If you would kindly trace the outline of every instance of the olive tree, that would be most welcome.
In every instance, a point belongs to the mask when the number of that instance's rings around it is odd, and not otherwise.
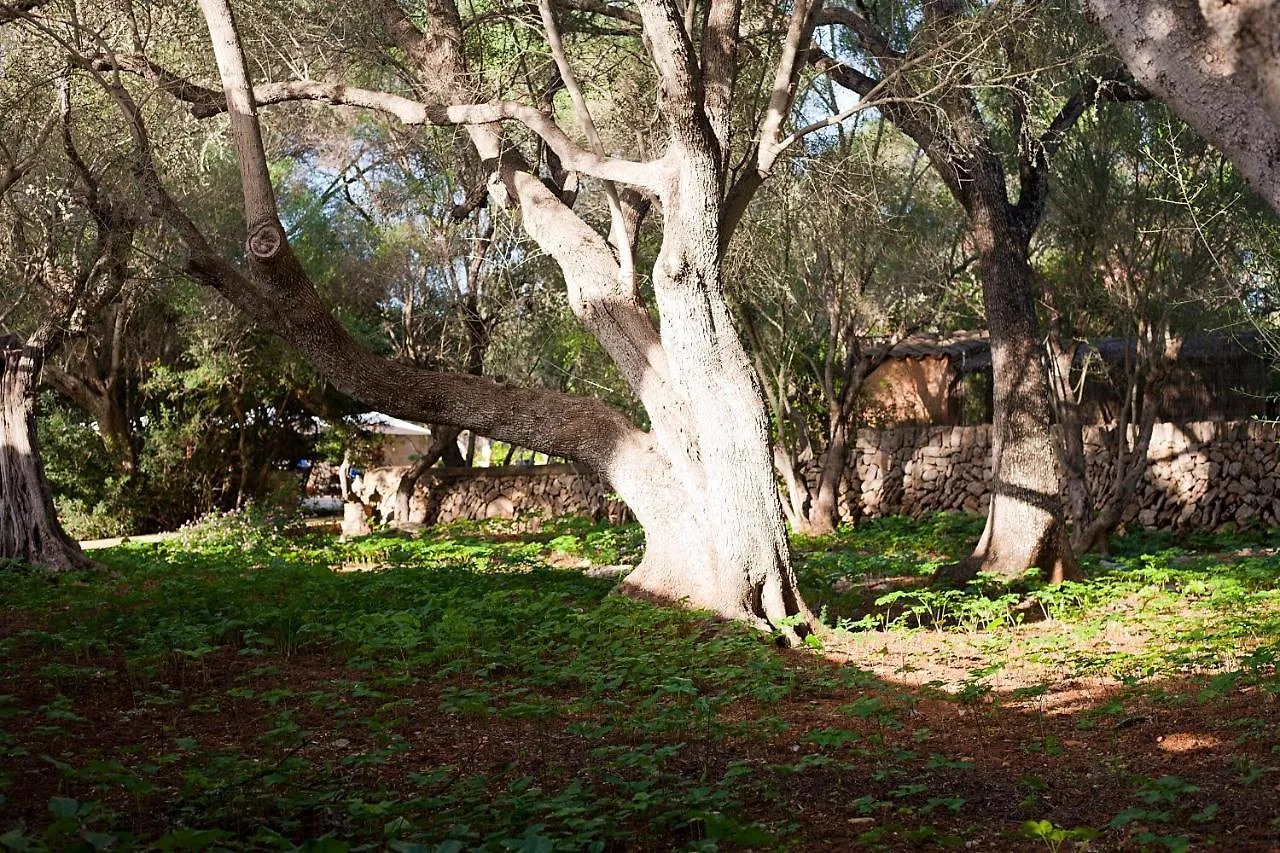
[[[993,411],[992,444],[994,478],[986,528],[970,557],[940,571],[943,576],[965,580],[980,571],[1013,578],[1032,566],[1052,581],[1076,576],[1079,571],[1067,538],[1048,381],[1030,257],[1033,238],[1042,221],[1051,181],[1051,160],[1079,118],[1099,102],[1146,98],[1145,91],[1129,82],[1081,32],[1068,10],[1055,4],[962,4],[945,0],[925,0],[921,3],[829,6],[820,21],[838,34],[826,51],[811,51],[811,61],[846,89],[863,96],[888,93],[882,114],[922,148],[941,180],[969,217],[992,352]]]
[[[601,475],[629,506],[646,531],[646,555],[624,583],[634,594],[683,602],[794,637],[813,622],[797,591],[771,461],[768,422],[759,389],[724,294],[724,255],[734,229],[781,154],[805,134],[844,117],[792,128],[817,6],[812,2],[746,7],[738,0],[681,4],[673,0],[642,0],[634,8],[597,2],[496,6],[465,24],[453,0],[431,0],[405,8],[393,0],[333,8],[325,39],[350,34],[352,48],[286,57],[274,32],[306,29],[288,8],[243,5],[244,31],[226,0],[201,2],[222,92],[208,86],[207,48],[179,49],[159,33],[193,33],[180,10],[153,6],[151,16],[104,21],[93,41],[73,49],[72,63],[110,94],[119,108],[151,209],[184,243],[188,273],[223,294],[254,320],[296,346],[324,377],[354,398],[393,415],[466,429],[541,452],[575,459]],[[427,370],[380,357],[361,345],[330,312],[292,248],[280,215],[259,110],[300,100],[382,115],[408,126],[454,127],[482,165],[490,205],[514,210],[527,236],[559,266],[574,314],[610,356],[646,415],[645,429],[602,401],[507,383],[466,373]],[[138,87],[163,90],[204,121],[224,114],[239,165],[247,237],[240,257],[209,238],[186,210],[150,134],[157,128],[154,97],[139,108]],[[638,133],[633,122],[598,127],[594,115],[603,112],[578,80],[562,19],[578,27],[582,18],[607,21],[611,38],[639,59],[624,81],[653,101],[653,121]],[[493,21],[510,32],[539,32],[540,67],[530,74],[507,73],[529,64],[525,51],[507,51],[508,66],[488,68]],[[634,241],[647,209],[661,220],[656,260],[641,275]],[[600,226],[573,206],[579,178],[598,184],[607,199],[608,218]],[[57,4],[27,16],[35,31],[53,29]],[[556,111],[544,107],[546,88],[563,90],[568,103]],[[249,58],[271,79],[254,81]],[[302,67],[330,78],[299,76]]]

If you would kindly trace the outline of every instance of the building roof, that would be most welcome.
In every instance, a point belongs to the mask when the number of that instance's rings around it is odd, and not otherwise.
[[[959,372],[969,372],[986,369],[991,364],[989,340],[989,334],[986,330],[962,331],[941,333],[922,332],[907,336],[894,346],[889,357],[895,359],[950,358]]]
[[[384,435],[398,435],[431,436],[431,430],[427,427],[378,412],[365,412],[350,418],[356,427],[364,431]]]
[[[985,329],[942,333],[919,333],[906,337],[893,348],[890,357],[894,359],[951,358],[958,372],[965,373],[988,369],[991,364],[989,334]],[[1178,361],[1213,361],[1257,357],[1261,337],[1257,331],[1250,329],[1233,332],[1216,332],[1184,336],[1178,355]],[[1098,340],[1091,348],[1107,362],[1117,362],[1123,359],[1126,347],[1133,353],[1135,346],[1134,338],[1109,337]],[[1077,357],[1083,358],[1087,350],[1082,350]]]

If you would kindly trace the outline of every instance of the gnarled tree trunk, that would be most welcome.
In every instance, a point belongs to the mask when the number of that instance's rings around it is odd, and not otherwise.
[[[625,588],[641,595],[688,602],[733,618],[774,626],[792,616],[811,621],[796,589],[776,482],[773,476],[769,431],[763,401],[749,358],[737,334],[723,291],[719,248],[718,169],[711,146],[694,144],[676,152],[682,167],[664,198],[665,235],[653,275],[675,399],[687,400],[679,435],[660,434],[668,453],[678,457],[674,471],[677,488],[667,488],[661,505],[649,506],[643,495],[629,496],[629,483],[609,477],[645,528],[647,548],[643,563],[626,579]],[[655,424],[655,432],[666,433],[673,425]],[[692,128],[684,128],[695,141],[702,141]]]
[[[647,533],[645,558],[626,580],[625,589],[642,596],[681,602],[794,637],[813,624],[797,590],[773,475],[764,405],[728,309],[721,282],[721,206],[724,196],[723,146],[727,144],[727,103],[703,103],[701,84],[688,75],[697,66],[676,5],[647,0],[639,5],[664,81],[660,104],[673,138],[668,157],[632,168],[601,154],[575,151],[553,132],[544,136],[560,153],[606,180],[616,173],[650,189],[661,198],[665,233],[652,281],[662,319],[661,338],[636,292],[624,215],[614,210],[613,243],[607,242],[565,204],[499,134],[500,112],[463,106],[453,113],[428,110],[441,123],[463,123],[481,158],[495,167],[491,188],[519,207],[523,227],[564,272],[571,308],[611,356],[650,416],[651,431],[643,432],[602,402],[502,384],[471,375],[435,373],[381,360],[355,342],[326,309],[288,244],[276,206],[246,67],[227,0],[201,0],[225,90],[245,200],[250,276],[244,276],[220,258],[167,193],[153,167],[142,167],[154,203],[181,232],[192,253],[191,272],[294,345],[341,390],[390,414],[463,428],[539,451],[578,460],[604,477],[635,514]],[[375,3],[389,33],[421,71],[424,86],[437,101],[464,105],[471,99],[457,8],[448,0],[429,0],[422,10],[431,34],[425,34],[390,0]],[[149,150],[145,130],[126,90],[113,85],[112,93],[129,120],[139,151]],[[779,87],[791,98],[797,76],[792,55]],[[732,40],[705,48],[732,63]],[[799,45],[807,17],[792,26]]]
[[[1179,116],[1225,153],[1255,191],[1280,213],[1280,70],[1280,8],[1273,2],[1236,2],[1220,0],[1086,0],[1085,10],[1102,27],[1136,79],[1172,106]]]
[[[45,566],[56,571],[90,568],[96,565],[85,556],[78,544],[67,535],[59,523],[40,455],[36,426],[38,380],[45,346],[52,335],[53,329],[47,325],[39,329],[24,346],[13,337],[0,338],[0,557]]]

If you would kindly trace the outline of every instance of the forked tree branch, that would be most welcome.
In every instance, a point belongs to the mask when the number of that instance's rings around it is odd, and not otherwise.
[[[581,149],[563,132],[551,116],[534,107],[510,101],[453,105],[430,105],[397,94],[305,79],[258,84],[251,88],[255,107],[301,101],[310,101],[375,110],[393,116],[407,126],[433,125],[438,126],[484,125],[510,120],[523,124],[545,141],[568,168],[604,180],[626,183],[654,189],[665,166],[655,161],[643,163],[608,157]],[[94,70],[121,70],[145,76],[176,98],[191,105],[191,113],[198,118],[206,118],[228,111],[228,102],[215,91],[174,74],[152,63],[135,58],[95,58],[86,65]]]
[[[576,115],[593,153],[598,157],[605,157],[605,150],[584,96],[565,52],[550,0],[539,0],[538,6],[550,49],[561,80],[570,96]],[[635,291],[635,273],[630,241],[618,190],[613,181],[605,180],[604,188],[610,211],[611,229],[611,241],[617,254],[620,276],[626,289]]]

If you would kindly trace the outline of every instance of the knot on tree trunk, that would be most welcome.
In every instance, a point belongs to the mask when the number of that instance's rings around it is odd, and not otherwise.
[[[265,261],[276,257],[285,245],[285,235],[279,223],[275,222],[268,222],[257,225],[251,230],[247,242],[247,246],[250,256],[256,260]]]

